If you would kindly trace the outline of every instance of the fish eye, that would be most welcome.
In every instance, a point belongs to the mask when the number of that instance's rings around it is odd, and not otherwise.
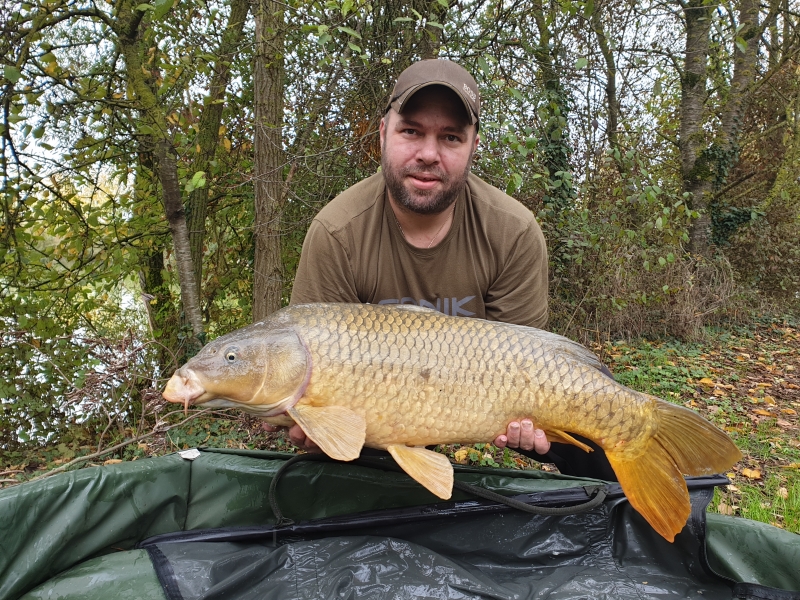
[[[237,348],[230,348],[225,351],[225,360],[230,363],[233,363],[237,358]]]

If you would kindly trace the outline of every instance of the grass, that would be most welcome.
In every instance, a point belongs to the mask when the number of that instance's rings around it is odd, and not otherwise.
[[[729,433],[745,457],[727,474],[732,484],[717,490],[709,509],[724,514],[741,516],[800,533],[800,353],[800,325],[789,321],[766,320],[747,327],[709,332],[703,342],[686,343],[675,340],[615,341],[592,347],[623,384],[693,409]],[[118,439],[135,440],[105,454],[98,454],[98,441],[80,432],[51,446],[0,453],[0,486],[16,484],[57,470],[160,455],[197,446],[295,451],[284,432],[266,433],[258,419],[235,412],[209,413],[185,422],[182,410],[163,420],[170,430],[146,433],[127,430],[118,433]],[[555,470],[552,465],[542,465],[515,453],[485,443],[468,446],[452,445],[440,449],[458,463],[494,467]],[[103,447],[113,448],[114,440]]]

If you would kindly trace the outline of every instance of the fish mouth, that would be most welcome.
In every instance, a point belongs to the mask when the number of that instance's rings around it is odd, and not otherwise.
[[[180,369],[176,371],[168,382],[162,394],[165,399],[170,402],[183,404],[185,414],[188,414],[188,408],[191,404],[205,393],[205,389],[200,382],[196,374],[190,369]]]

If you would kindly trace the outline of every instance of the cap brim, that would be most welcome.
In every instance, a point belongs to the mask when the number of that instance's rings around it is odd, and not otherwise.
[[[435,85],[439,85],[444,86],[454,91],[462,102],[470,120],[470,124],[476,124],[479,120],[473,111],[472,107],[462,92],[450,83],[441,81],[432,81],[412,86],[395,98],[391,100],[386,109],[394,108],[398,113],[402,112],[404,107],[412,96],[423,88]]]

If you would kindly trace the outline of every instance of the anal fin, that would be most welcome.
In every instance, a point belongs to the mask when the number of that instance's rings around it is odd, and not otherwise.
[[[366,422],[363,416],[345,407],[337,406],[316,407],[298,404],[286,411],[301,428],[308,437],[317,444],[324,453],[337,460],[349,461],[358,458],[365,441],[366,433]]]
[[[411,447],[394,443],[386,448],[401,468],[411,477],[435,495],[443,499],[448,499],[452,496],[453,476],[453,467],[449,460],[446,456],[421,447]]]
[[[548,441],[553,442],[565,443],[574,445],[580,448],[586,452],[592,452],[593,448],[584,443],[579,441],[568,433],[561,430],[546,430],[545,433]]]

